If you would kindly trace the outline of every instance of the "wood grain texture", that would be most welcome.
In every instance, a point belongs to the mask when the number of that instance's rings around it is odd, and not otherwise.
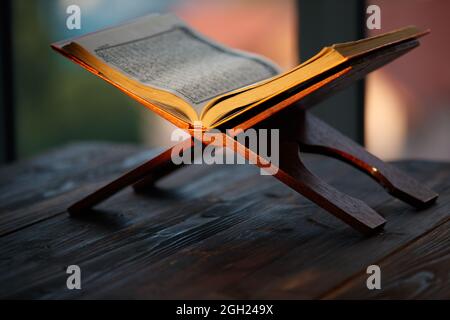
[[[120,173],[137,165],[149,158],[154,157],[158,150],[148,150],[137,152],[138,148],[127,145],[114,145],[102,143],[94,144],[78,144],[41,156],[32,159],[24,165],[13,165],[0,168],[0,191],[1,195],[0,208],[0,235],[7,233],[66,211],[69,198],[72,202],[79,199],[87,193],[92,192]]]
[[[381,268],[382,290],[367,290],[365,283],[367,277],[367,273],[362,273],[356,276],[338,288],[327,293],[322,297],[326,299],[351,299],[356,297],[364,299],[450,299],[450,221],[445,222],[400,250],[386,257],[377,263]]]
[[[435,205],[420,212],[388,195],[368,177],[333,159],[306,155],[302,160],[312,172],[334,187],[357,198],[364,198],[368,204],[387,218],[388,222],[383,233],[370,238],[362,237],[315,205],[272,177],[259,175],[258,168],[250,165],[194,166],[182,169],[159,182],[145,193],[136,194],[130,189],[125,190],[85,216],[71,217],[63,210],[76,196],[93,189],[96,179],[105,180],[140,163],[153,152],[132,147],[120,147],[94,144],[73,146],[39,157],[37,161],[45,167],[45,174],[36,169],[36,159],[6,168],[0,180],[0,186],[17,197],[0,214],[1,230],[10,230],[0,236],[0,298],[7,298],[249,298],[321,298],[356,279],[368,265],[395,256],[423,237],[428,247],[437,247],[433,257],[439,257],[439,240],[446,236],[430,237],[430,231],[444,225],[450,214],[450,164],[416,161],[401,162],[394,165],[442,194]],[[75,179],[70,167],[81,171],[83,166],[96,161],[104,163],[93,176],[80,174],[68,191],[41,195],[61,183]],[[66,266],[77,263],[82,269],[82,291],[66,290]],[[438,289],[420,292],[413,297],[443,296],[450,291],[444,282]],[[406,250],[402,265],[417,261],[419,256]],[[446,259],[433,259],[433,264],[444,271]],[[407,286],[396,294],[408,298]],[[24,186],[24,181],[34,181],[36,187]],[[8,200],[8,194],[0,194],[0,203]],[[349,297],[360,295],[349,288]],[[20,216],[15,227],[15,215]],[[14,179],[8,172],[16,172]],[[25,201],[20,201],[21,192]]]

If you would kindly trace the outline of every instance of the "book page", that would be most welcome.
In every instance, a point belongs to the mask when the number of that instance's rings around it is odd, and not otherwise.
[[[170,15],[152,15],[134,21],[125,25],[105,30],[76,39],[75,41],[97,57],[126,75],[146,85],[169,91],[187,101],[196,109],[197,113],[201,114],[201,108],[211,99],[217,96],[271,77],[278,73],[278,68],[267,60],[261,57],[230,49],[210,41],[196,33],[174,16]]]

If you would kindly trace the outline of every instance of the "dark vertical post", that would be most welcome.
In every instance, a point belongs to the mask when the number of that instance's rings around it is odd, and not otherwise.
[[[308,59],[316,53],[323,47],[335,43],[356,40],[364,37],[365,33],[365,1],[361,0],[347,0],[343,1],[333,0],[298,0],[299,24],[299,45],[301,61]],[[317,115],[328,123],[356,141],[362,145],[364,142],[364,81],[359,81],[358,83],[321,103],[311,110]]]
[[[1,60],[0,69],[1,78],[0,81],[1,98],[0,105],[0,119],[1,123],[0,128],[1,132],[0,137],[0,163],[12,162],[15,158],[14,110],[13,98],[14,94],[13,89],[12,42],[12,0],[1,0],[0,21],[0,26],[1,30],[0,35],[0,62]]]

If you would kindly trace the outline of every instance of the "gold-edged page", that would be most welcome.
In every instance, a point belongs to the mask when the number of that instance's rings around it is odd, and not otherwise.
[[[330,48],[324,48],[321,52],[300,66],[269,80],[254,88],[240,92],[236,94],[213,100],[208,107],[208,111],[202,115],[202,121],[211,127],[214,127],[262,103],[270,98],[288,91],[304,82],[329,70],[345,62],[347,59],[336,51]]]
[[[340,52],[340,53],[348,58],[354,58],[360,55],[366,54],[370,52],[381,48],[386,46],[395,44],[404,41],[411,39],[418,38],[430,32],[428,30],[421,30],[415,26],[408,26],[403,28],[379,35],[351,42],[337,44],[333,45],[333,48]]]
[[[210,102],[201,118],[207,124],[212,128],[223,123],[266,101],[270,98],[292,89],[294,87],[355,57],[366,54],[372,51],[410,39],[420,37],[428,32],[422,31],[413,26],[411,26],[381,35],[356,41],[333,45],[330,47],[326,47],[314,57],[297,67],[291,70],[260,84],[245,90],[216,98]]]
[[[332,49],[328,47],[325,47],[317,54],[306,61],[295,67],[281,74],[277,75],[273,77],[233,91],[222,95],[215,98],[209,101],[207,105],[204,107],[200,116],[200,119],[204,119],[205,114],[209,113],[212,107],[216,106],[220,102],[241,94],[248,91],[264,86],[281,78],[311,63],[325,55],[329,53]],[[231,110],[217,110],[220,108],[215,108],[214,113],[219,113],[224,116]],[[240,104],[236,104],[236,109],[246,108],[245,105]],[[262,99],[266,96],[265,95],[259,98]],[[257,98],[254,94],[254,98],[258,99]]]
[[[102,64],[106,64],[122,75],[146,86],[148,90],[147,97],[181,109],[193,121],[198,119],[203,107],[213,98],[217,96],[271,77],[278,73],[278,67],[269,61],[261,57],[228,48],[208,40],[191,29],[175,16],[171,15],[151,15],[137,19],[130,23],[77,38],[74,42],[88,52]]]

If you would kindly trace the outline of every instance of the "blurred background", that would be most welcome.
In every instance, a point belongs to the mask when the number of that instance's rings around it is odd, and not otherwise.
[[[364,143],[369,150],[384,159],[416,158],[450,160],[450,64],[448,60],[450,21],[447,16],[450,11],[450,0],[398,0],[392,1],[330,0],[107,0],[9,0],[11,13],[2,23],[2,83],[3,127],[12,127],[12,134],[1,133],[9,146],[3,157],[22,159],[70,142],[88,140],[140,143],[150,146],[163,146],[168,144],[171,125],[117,90],[51,50],[49,44],[56,41],[94,31],[152,12],[173,12],[206,36],[233,47],[258,53],[268,57],[285,69],[291,68],[315,53],[322,45],[357,39],[365,35],[373,35],[411,24],[431,29],[432,33],[421,41],[421,47],[382,69],[371,74],[364,83],[357,84],[315,109],[317,114],[359,142]],[[367,30],[365,26],[366,8],[370,3],[381,7],[381,30]],[[66,26],[66,7],[76,3],[81,9],[81,30],[68,30]],[[11,38],[6,35],[9,27]]]

